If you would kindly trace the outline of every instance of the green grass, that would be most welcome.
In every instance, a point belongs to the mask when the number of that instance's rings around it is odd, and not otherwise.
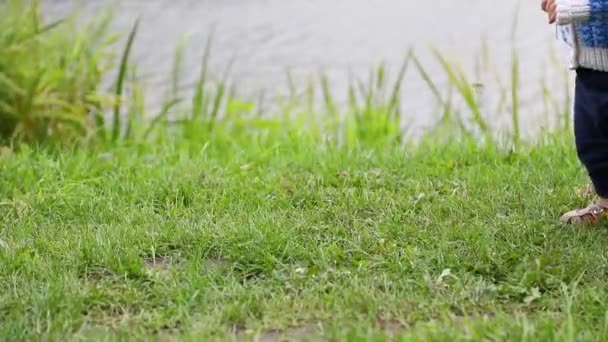
[[[585,181],[568,138],[552,138],[541,144],[513,152],[465,141],[459,144],[422,143],[417,147],[399,147],[395,144],[372,148],[343,148],[288,130],[282,138],[242,138],[204,143],[180,140],[153,145],[129,143],[106,150],[53,153],[26,148],[0,159],[0,340],[140,339],[242,339],[277,336],[281,332],[296,338],[322,337],[327,340],[384,340],[396,335],[406,340],[601,340],[608,332],[606,267],[608,234],[605,229],[567,229],[556,224],[561,212],[586,202],[573,193]]]

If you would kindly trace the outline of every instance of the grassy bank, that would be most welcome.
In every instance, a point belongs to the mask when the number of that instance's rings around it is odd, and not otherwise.
[[[555,224],[562,211],[586,202],[572,192],[584,179],[567,139],[557,139],[513,153],[466,143],[455,145],[424,144],[411,150],[399,147],[343,149],[295,135],[268,143],[234,139],[230,145],[182,143],[122,146],[99,152],[84,151],[56,154],[30,150],[3,156],[0,165],[0,227],[0,337],[4,340],[46,338],[159,338],[165,340],[192,338],[270,339],[275,337],[376,340],[399,336],[404,339],[585,340],[600,340],[607,332],[606,231],[566,229]]]

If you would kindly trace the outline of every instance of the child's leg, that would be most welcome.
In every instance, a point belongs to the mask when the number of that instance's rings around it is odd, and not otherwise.
[[[597,203],[586,208],[568,213],[562,217],[562,221],[569,223],[596,221],[598,218],[608,212],[608,73],[580,68],[577,72],[575,89],[574,110],[574,127],[577,153],[580,160],[587,170],[599,199]]]
[[[574,124],[577,152],[580,159],[588,172],[596,192],[600,198],[608,199],[608,73],[604,72],[582,69],[577,72],[574,109],[575,113]]]

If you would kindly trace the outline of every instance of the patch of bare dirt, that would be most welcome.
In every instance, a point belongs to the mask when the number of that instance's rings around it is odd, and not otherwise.
[[[99,281],[105,278],[109,278],[113,276],[112,272],[104,268],[99,267],[101,268],[92,268],[88,269],[85,271],[83,276],[86,280],[91,281]]]
[[[387,333],[394,335],[398,335],[410,329],[409,325],[398,320],[393,318],[388,318],[380,316],[377,319],[377,323],[380,328]]]
[[[144,264],[146,268],[163,272],[169,271],[173,265],[174,261],[172,257],[168,256],[153,256],[144,258]]]
[[[282,331],[278,330],[269,331],[262,333],[259,337],[258,342],[271,342],[294,341],[299,341],[305,339],[311,339],[316,335],[317,329],[312,325],[310,326],[306,326],[290,328]]]
[[[227,260],[219,258],[208,258],[204,260],[205,268],[210,270],[217,271],[222,271],[228,268],[229,264]]]
[[[267,330],[255,335],[253,333],[249,333],[243,329],[237,333],[237,340],[246,340],[246,338],[253,338],[254,341],[263,342],[276,342],[293,341],[314,340],[319,331],[317,326],[311,324],[302,326],[283,329],[279,329]]]

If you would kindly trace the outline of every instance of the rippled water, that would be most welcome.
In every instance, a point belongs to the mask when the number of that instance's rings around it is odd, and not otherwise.
[[[499,1],[479,0],[440,0],[428,1],[393,0],[118,0],[114,28],[127,33],[137,16],[141,16],[142,23],[134,54],[151,90],[159,95],[169,74],[176,45],[183,36],[190,37],[186,55],[184,81],[186,87],[194,82],[200,63],[202,50],[209,33],[214,31],[213,66],[219,71],[232,56],[236,58],[232,73],[233,80],[243,96],[257,96],[263,89],[267,96],[284,92],[287,84],[286,69],[300,85],[322,70],[329,75],[332,87],[337,93],[345,95],[350,74],[365,76],[373,66],[385,61],[389,67],[398,68],[408,47],[414,47],[434,79],[441,85],[445,85],[445,75],[428,50],[432,45],[451,58],[457,58],[472,70],[479,56],[482,38],[487,37],[492,67],[508,86],[511,55],[511,33],[518,2],[514,0]],[[557,86],[558,67],[566,68],[566,55],[559,48],[553,53],[563,65],[547,67],[552,47],[559,47],[553,28],[547,25],[537,1],[520,1],[515,44],[520,55],[522,74],[521,84],[522,123],[529,126],[537,124],[540,110],[540,79],[545,71],[551,84]],[[435,118],[432,96],[423,82],[412,69],[407,76],[403,95],[404,107],[409,116],[423,124],[432,122]],[[71,0],[45,0],[45,12],[54,16],[64,13],[74,4]],[[476,80],[485,84],[489,104],[498,102],[497,82],[488,73],[484,78]],[[94,15],[113,1],[85,0],[84,15]]]

